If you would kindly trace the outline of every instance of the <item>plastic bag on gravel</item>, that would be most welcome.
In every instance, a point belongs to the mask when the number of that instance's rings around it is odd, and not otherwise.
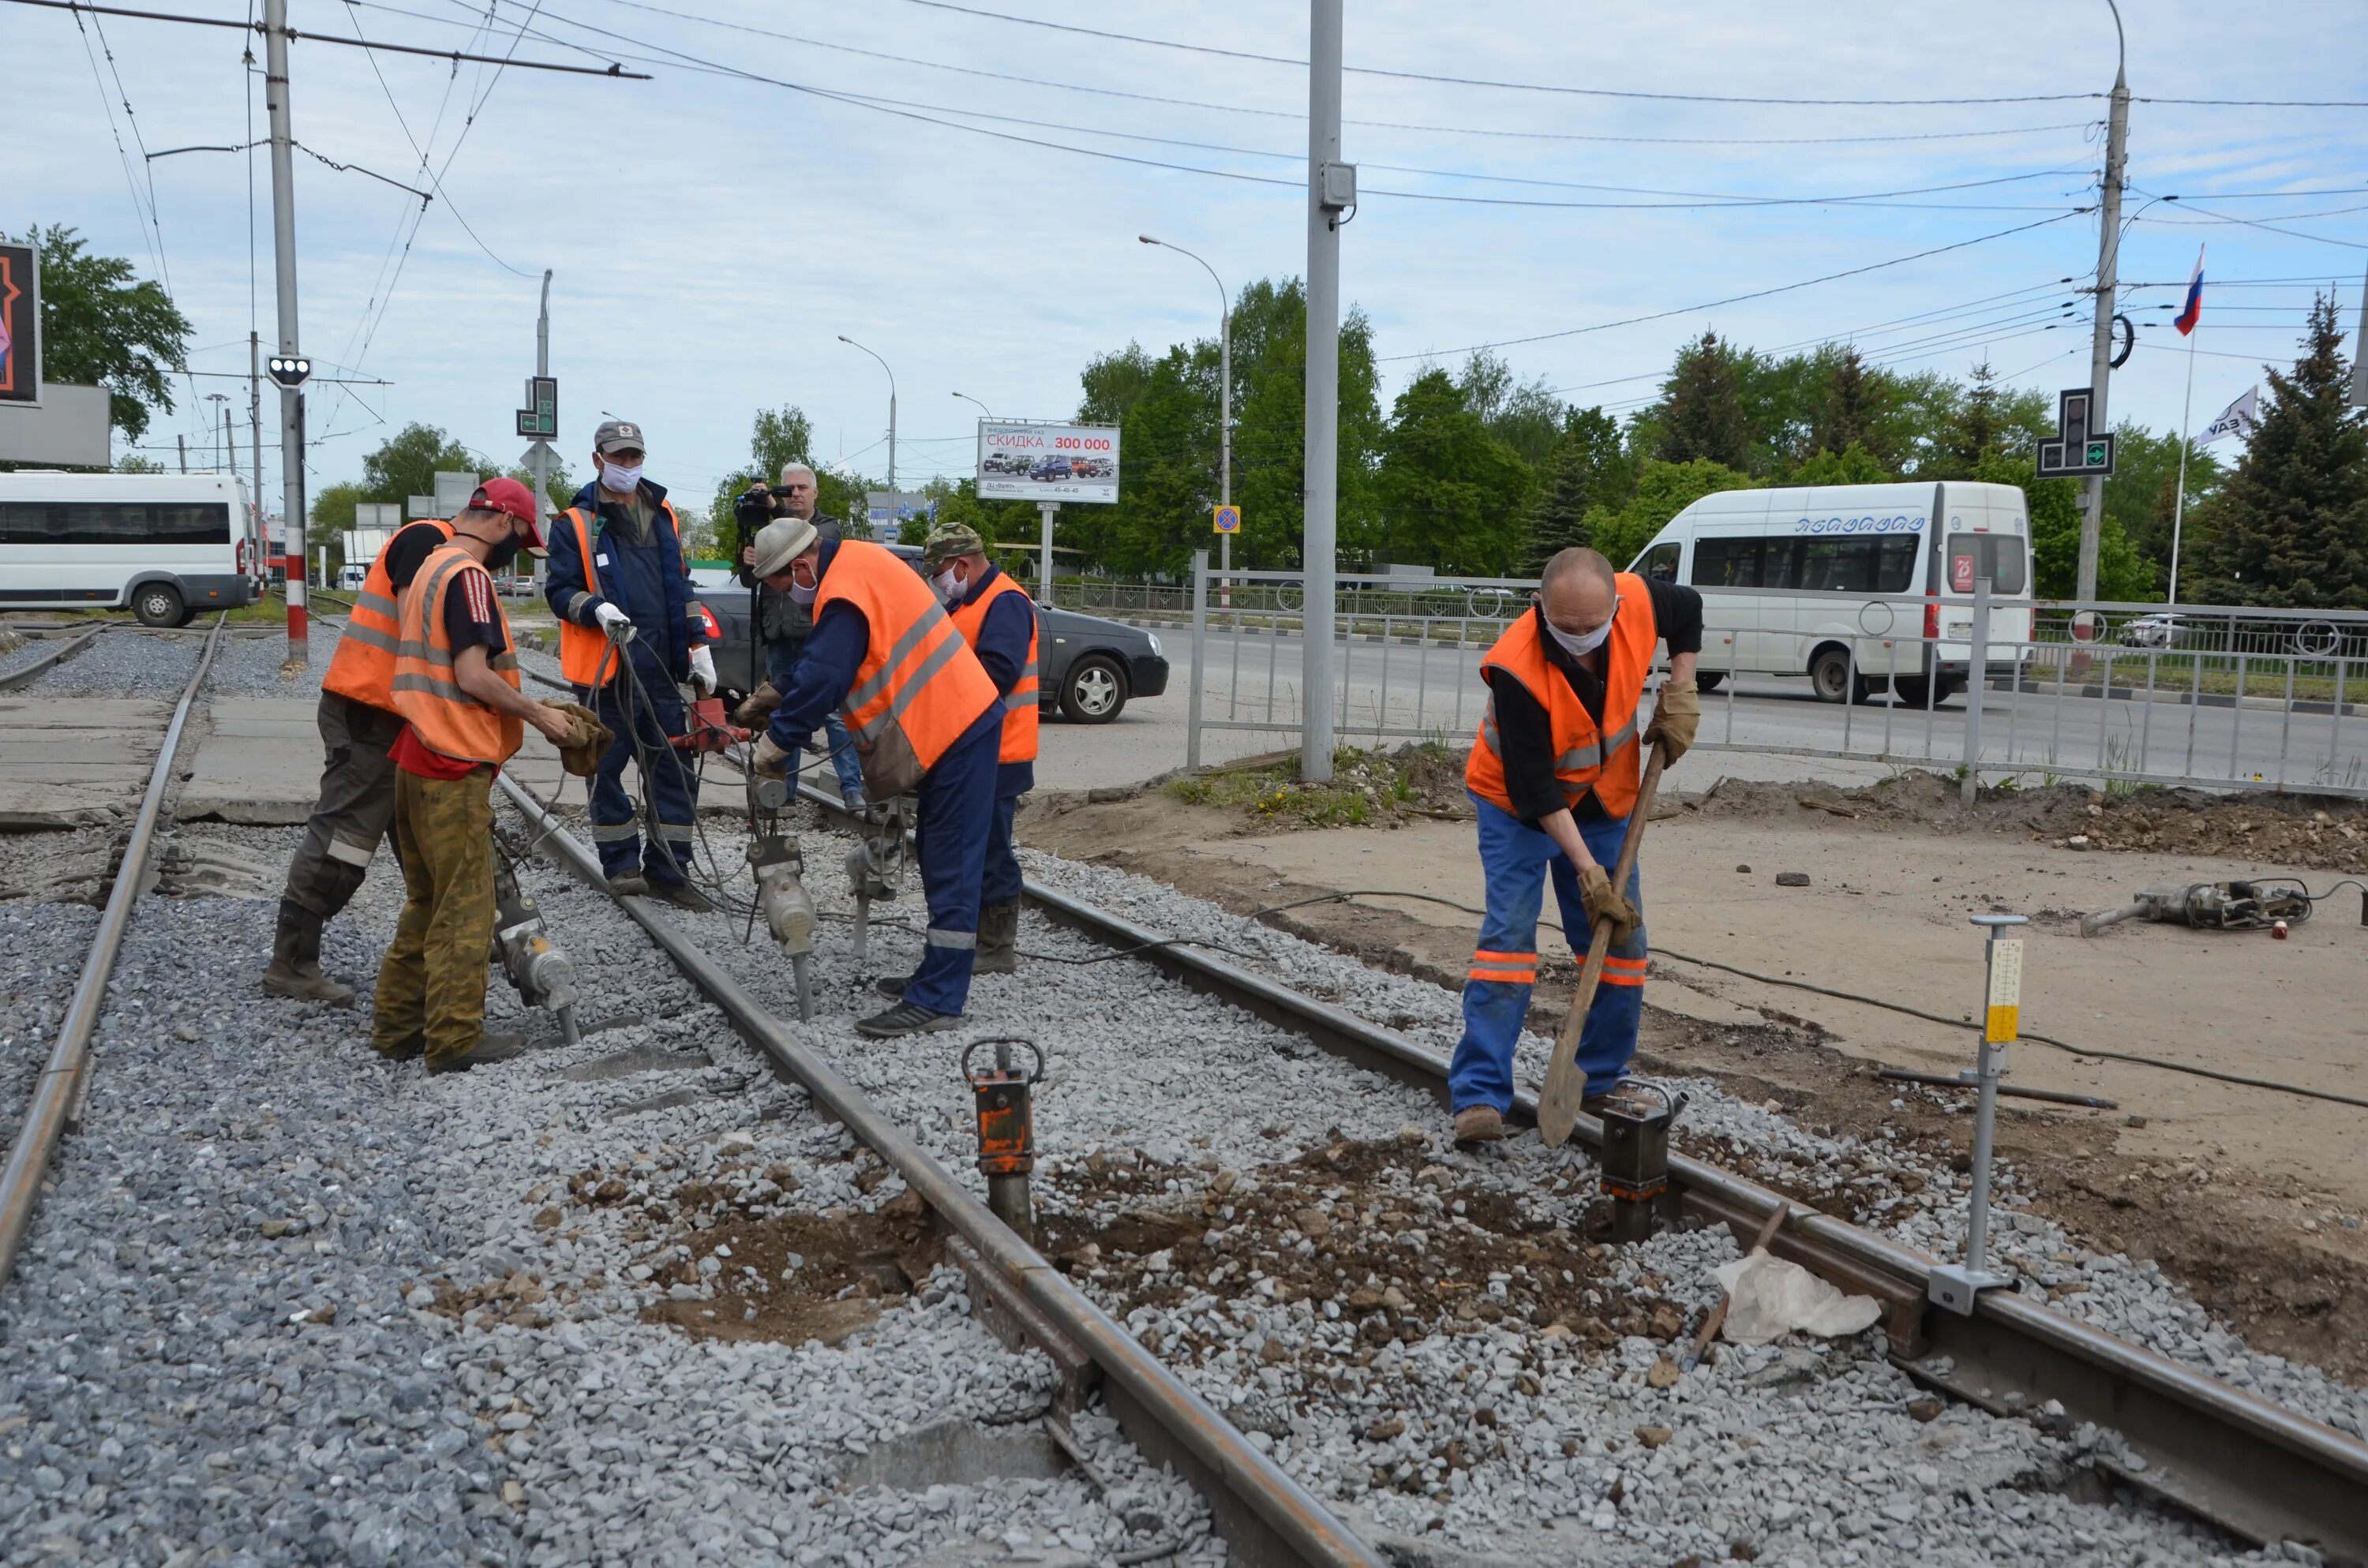
[[[1874,1324],[1880,1315],[1880,1304],[1871,1296],[1844,1296],[1837,1288],[1796,1265],[1764,1253],[1759,1253],[1718,1266],[1713,1272],[1732,1301],[1722,1332],[1723,1337],[1738,1345],[1759,1346],[1797,1330],[1829,1338],[1858,1334]]]

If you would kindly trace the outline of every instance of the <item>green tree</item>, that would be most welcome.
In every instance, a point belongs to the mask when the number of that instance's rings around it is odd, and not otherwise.
[[[1759,483],[1750,475],[1703,459],[1676,464],[1647,458],[1639,466],[1634,492],[1620,507],[1591,507],[1585,520],[1595,548],[1623,568],[1676,514],[1704,495],[1728,490],[1752,487]]]
[[[1138,343],[1131,340],[1124,349],[1091,359],[1080,375],[1084,392],[1077,414],[1080,424],[1119,425],[1149,388],[1156,363]]]
[[[429,495],[435,492],[434,474],[438,472],[466,472],[481,475],[493,471],[441,428],[412,422],[363,459],[362,499],[404,506],[412,495]]]
[[[1751,461],[1752,431],[1740,400],[1736,355],[1712,332],[1706,331],[1699,342],[1680,351],[1657,415],[1658,437],[1653,455],[1666,464],[1686,464],[1702,459],[1741,472]]]
[[[1888,381],[1880,371],[1868,369],[1855,347],[1845,347],[1829,370],[1808,441],[1814,453],[1842,454],[1854,447],[1873,455],[1878,470],[1887,475],[1891,468],[1890,455],[1880,449],[1885,444],[1879,427]]]
[[[163,462],[134,453],[127,453],[116,459],[112,466],[112,472],[119,473],[155,474],[167,472]]]
[[[2174,517],[2178,499],[2180,437],[2171,432],[2156,433],[2125,419],[2116,426],[2116,472],[2104,487],[2105,517],[2118,525],[2150,567],[2154,586],[2150,597],[2168,593]],[[2187,470],[2187,524],[2192,524],[2198,507],[2214,494],[2224,474],[2220,464],[2210,453],[2190,445]],[[2187,574],[2195,558],[2193,532],[2182,526],[2182,575]]]
[[[311,528],[321,534],[340,534],[355,526],[358,504],[370,499],[359,485],[349,482],[342,482],[323,487],[313,495],[310,516]]]
[[[1481,415],[1467,405],[1463,391],[1443,370],[1432,369],[1417,377],[1397,398],[1376,480],[1383,561],[1434,566],[1453,573],[1496,575],[1509,573],[1519,558],[1531,471],[1508,442],[1492,433]]]
[[[1561,439],[1553,454],[1529,519],[1524,570],[1534,576],[1562,549],[1588,545],[1593,541],[1586,521],[1589,507],[1611,508],[1624,503],[1634,486],[1634,476],[1622,448],[1617,424],[1599,407],[1566,412]]]
[[[41,372],[44,380],[63,384],[101,385],[109,391],[109,424],[135,442],[149,427],[153,411],[174,409],[168,376],[185,369],[190,324],[161,285],[152,280],[136,281],[129,260],[91,255],[74,229],[35,225],[28,238],[40,256],[41,305]]]
[[[2368,608],[2368,415],[2345,403],[2348,375],[2338,310],[2332,296],[2316,297],[2292,371],[2267,369],[2270,389],[2245,454],[2209,508],[2214,537],[2198,586],[2211,602],[2317,608]]]
[[[1820,449],[1788,477],[1786,483],[1800,485],[1845,485],[1887,483],[1897,478],[1861,443],[1852,442],[1839,454],[1829,449]]]
[[[572,505],[578,485],[564,460],[555,453],[550,458],[544,491],[545,501],[553,511],[565,509]],[[507,476],[533,488],[533,476],[529,470],[521,465],[508,469]]]
[[[1520,381],[1508,364],[1489,349],[1481,349],[1471,355],[1454,382],[1468,409],[1479,417],[1490,434],[1506,443],[1531,469],[1542,472],[1553,463],[1562,440],[1566,406],[1549,390],[1543,376]]]
[[[2024,490],[2032,540],[2037,597],[2068,600],[2076,590],[2081,519],[2078,484],[2070,479],[2036,479],[2034,460],[2026,456],[2009,456],[1993,448],[1975,464],[1973,480],[2015,485]],[[2100,600],[2139,601],[2153,597],[2153,571],[2114,519],[2107,517],[2100,528],[2097,585]]]

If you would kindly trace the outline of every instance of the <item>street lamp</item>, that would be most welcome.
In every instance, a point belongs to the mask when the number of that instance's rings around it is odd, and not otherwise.
[[[957,391],[951,393],[955,398],[970,402],[979,407],[985,416],[990,419],[994,417],[990,410],[981,400]]]
[[[1213,268],[1204,258],[1184,248],[1146,234],[1138,235],[1139,243],[1171,249],[1202,266],[1219,289],[1221,307],[1221,449],[1220,505],[1230,505],[1230,460],[1232,422],[1230,415],[1231,377],[1230,372],[1230,294]],[[1221,574],[1230,571],[1230,533],[1220,534]]]
[[[891,383],[889,432],[888,485],[892,494],[897,490],[896,469],[896,391],[893,370],[880,355],[844,335],[838,335],[838,340],[869,355],[881,364]]]

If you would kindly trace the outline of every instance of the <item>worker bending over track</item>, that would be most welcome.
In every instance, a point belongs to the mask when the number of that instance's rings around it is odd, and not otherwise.
[[[395,818],[396,771],[387,754],[404,728],[392,692],[398,640],[397,595],[410,585],[422,562],[452,539],[454,522],[416,519],[391,538],[373,561],[324,678],[315,719],[325,754],[318,801],[286,874],[272,954],[260,983],[268,994],[350,1006],[354,988],[320,971],[322,931],[359,891],[378,846]],[[497,480],[494,485],[523,489],[515,481]]]
[[[677,516],[663,488],[643,478],[643,437],[637,424],[610,418],[597,428],[594,459],[598,472],[554,523],[545,597],[558,617],[563,673],[615,737],[591,790],[590,814],[596,846],[609,886],[619,893],[644,893],[695,911],[713,907],[686,879],[692,861],[697,780],[688,756],[670,743],[686,730],[677,683],[692,682],[704,696],[716,690],[717,676],[701,608],[691,596]],[[621,780],[627,762],[634,762],[655,812],[656,837],[645,855],[633,802]]]
[[[1620,1093],[1637,1040],[1647,959],[1639,867],[1623,892],[1612,889],[1606,866],[1616,862],[1640,784],[1644,747],[1658,739],[1673,763],[1694,741],[1700,710],[1695,668],[1702,628],[1702,597],[1692,588],[1621,572],[1592,549],[1568,549],[1549,560],[1531,609],[1511,624],[1482,661],[1489,704],[1466,768],[1486,886],[1486,915],[1463,993],[1464,1028],[1450,1064],[1450,1088],[1458,1142],[1498,1140],[1514,1092],[1513,1062],[1534,985],[1543,881],[1551,871],[1566,939],[1575,953],[1588,950],[1594,917],[1609,917],[1614,926],[1600,993],[1585,1022],[1575,1059],[1587,1076],[1585,1106],[1592,1114]],[[1657,641],[1669,650],[1669,671],[1650,724],[1638,735],[1637,710]]]
[[[451,541],[431,553],[399,598],[399,639],[392,693],[407,726],[393,744],[397,837],[407,897],[378,977],[371,1045],[392,1060],[426,1053],[430,1073],[456,1071],[517,1052],[522,1041],[484,1034],[484,996],[495,909],[491,792],[494,776],[517,750],[529,722],[560,746],[580,734],[581,720],[522,696],[515,646],[488,569],[506,566],[521,547],[541,553],[534,497],[516,482],[498,480],[481,487],[455,521]]]
[[[994,786],[1005,710],[994,684],[927,585],[899,557],[879,545],[859,540],[828,541],[804,518],[783,517],[768,524],[757,536],[754,570],[768,585],[812,608],[814,628],[794,676],[757,746],[754,767],[761,777],[786,777],[794,752],[834,710],[845,719],[860,761],[866,792],[874,803],[916,792],[918,805],[917,853],[928,912],[923,958],[894,1006],[858,1023],[859,1031],[879,1039],[957,1027],[966,1001],[976,954],[981,881],[994,809]]]
[[[966,526],[952,523],[933,532],[925,546],[921,562],[951,618],[1001,695],[1005,710],[995,783],[991,829],[985,849],[974,972],[1007,973],[1018,969],[1017,936],[1023,877],[1013,848],[1013,829],[1019,798],[1033,787],[1038,744],[1038,619],[1029,593],[988,561],[981,536]]]

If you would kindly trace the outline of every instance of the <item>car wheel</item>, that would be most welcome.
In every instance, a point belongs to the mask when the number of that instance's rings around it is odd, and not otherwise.
[[[171,584],[151,583],[141,586],[133,593],[132,607],[136,618],[143,625],[157,628],[173,628],[181,624],[185,607],[181,595]]]
[[[1809,671],[1814,695],[1821,702],[1839,704],[1862,694],[1863,683],[1859,683],[1861,692],[1853,692],[1850,662],[1846,651],[1839,647],[1827,647],[1820,652],[1812,662]]]
[[[1704,693],[1716,692],[1726,677],[1726,672],[1698,672],[1696,678],[1698,691]]]
[[[1125,705],[1127,695],[1124,678],[1118,666],[1107,658],[1097,655],[1081,658],[1072,665],[1064,681],[1061,699],[1061,709],[1067,719],[1080,723],[1101,724],[1115,721]]]
[[[1892,683],[1895,705],[1920,710],[1926,709],[1931,690],[1931,677],[1924,676],[1894,676]],[[1944,685],[1943,697],[1947,693]]]

